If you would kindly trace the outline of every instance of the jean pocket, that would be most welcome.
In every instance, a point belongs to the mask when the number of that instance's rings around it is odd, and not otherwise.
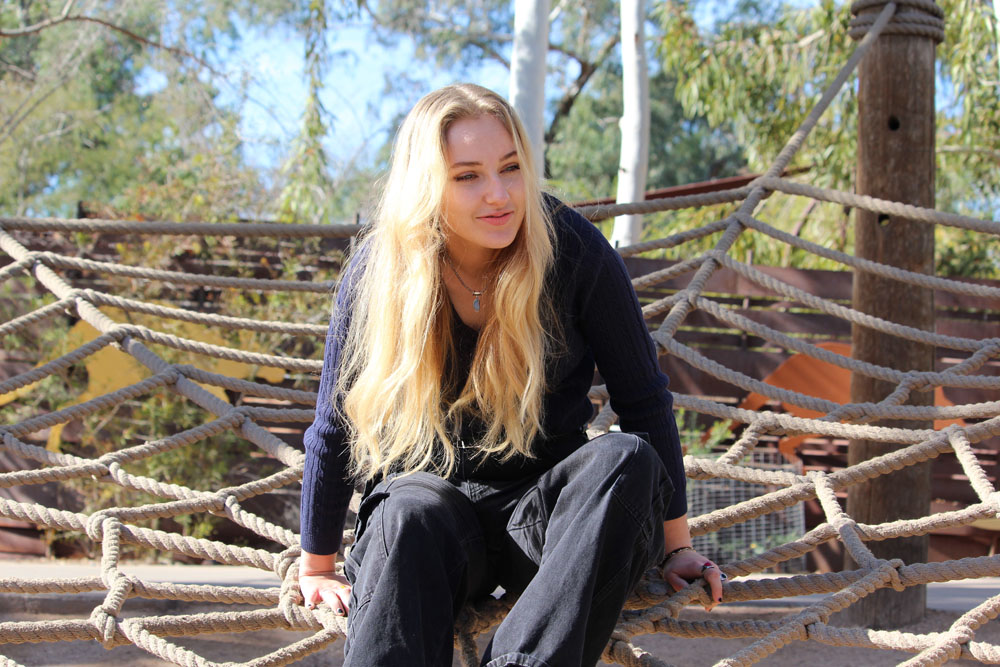
[[[654,495],[649,522],[648,559],[649,567],[660,562],[665,554],[663,527],[666,509],[669,505],[673,495],[674,487],[669,477],[665,477],[659,487],[658,492]]]
[[[355,545],[359,541],[364,532],[372,512],[389,494],[385,492],[373,492],[366,496],[361,502],[358,510],[355,528]]]
[[[534,486],[519,500],[507,524],[507,532],[528,558],[536,564],[540,563],[545,540],[545,536],[549,517],[543,499],[539,486]]]

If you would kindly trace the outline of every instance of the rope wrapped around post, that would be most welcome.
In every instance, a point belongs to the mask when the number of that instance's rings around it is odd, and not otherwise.
[[[945,37],[944,11],[932,0],[896,0],[891,3],[881,0],[855,0],[851,6],[852,18],[849,27],[849,36],[856,40],[862,39],[873,25],[880,10],[889,4],[894,4],[898,8],[887,26],[881,31],[881,35],[912,35],[928,37],[938,43],[943,42]]]

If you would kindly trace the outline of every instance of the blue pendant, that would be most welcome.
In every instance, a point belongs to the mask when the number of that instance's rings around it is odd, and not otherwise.
[[[473,303],[473,307],[475,312],[479,312],[480,310],[480,301],[479,296],[476,296]]]

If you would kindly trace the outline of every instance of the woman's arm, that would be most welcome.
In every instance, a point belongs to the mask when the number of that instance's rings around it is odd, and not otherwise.
[[[304,435],[306,455],[302,484],[300,523],[302,553],[299,565],[299,584],[306,605],[312,607],[324,600],[337,614],[347,614],[351,587],[345,578],[335,573],[335,559],[341,544],[344,524],[353,487],[348,481],[349,449],[340,411],[334,401],[342,349],[349,323],[351,304],[350,293],[358,264],[357,257],[344,271],[335,307],[330,320],[314,420]]]
[[[717,565],[694,550],[687,522],[687,515],[666,521],[663,525],[667,557],[661,565],[663,578],[676,590],[680,590],[699,577],[704,577],[710,586],[710,596],[713,603],[705,608],[710,611],[717,604],[722,602],[722,574]]]
[[[349,610],[351,587],[345,576],[335,573],[335,562],[336,554],[326,555],[318,555],[303,551],[300,558],[299,571],[299,583],[306,607],[312,608],[321,602],[326,602],[336,615],[346,615]]]
[[[687,522],[686,483],[679,437],[672,411],[672,399],[630,279],[621,258],[590,223],[579,219],[566,221],[575,225],[586,247],[580,264],[586,266],[589,281],[577,280],[582,290],[578,321],[607,386],[612,406],[618,414],[622,431],[647,433],[649,441],[661,458],[673,482],[674,496],[667,508],[663,525],[667,557],[662,564],[663,577],[677,590],[703,575],[710,586],[711,608],[722,600],[722,576],[718,566],[694,550]]]

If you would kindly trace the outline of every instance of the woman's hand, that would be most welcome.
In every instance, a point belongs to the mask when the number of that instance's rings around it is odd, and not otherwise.
[[[326,602],[336,615],[346,616],[349,610],[351,587],[346,578],[331,571],[311,574],[300,574],[299,583],[306,607],[311,609],[321,602]]]
[[[336,573],[334,569],[335,555],[327,556],[320,556],[303,552],[300,559],[299,584],[305,606],[311,609],[321,602],[326,602],[336,615],[345,616],[349,613],[350,598],[352,587],[345,577]]]
[[[661,573],[665,580],[677,591],[685,587],[691,582],[702,577],[709,583],[712,602],[705,610],[709,611],[722,601],[722,583],[724,576],[716,564],[692,549],[684,549],[677,552],[667,558],[661,565]]]

